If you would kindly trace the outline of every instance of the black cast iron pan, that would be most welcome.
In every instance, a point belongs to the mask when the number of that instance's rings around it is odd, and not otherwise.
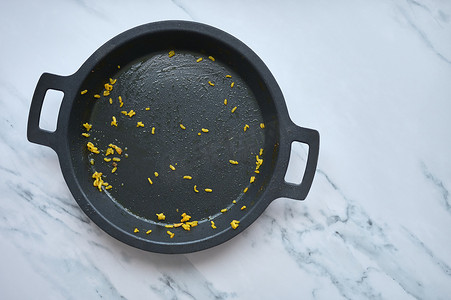
[[[296,126],[289,118],[283,96],[273,76],[256,54],[241,42],[227,33],[206,25],[182,21],[165,21],[140,26],[125,32],[112,39],[100,48],[72,76],[61,76],[45,73],[41,76],[32,99],[28,123],[28,139],[32,142],[51,147],[57,153],[65,180],[82,210],[101,228],[113,237],[132,246],[153,252],[170,253],[188,253],[208,248],[229,240],[250,225],[275,198],[284,197],[302,200],[308,194],[316,169],[319,147],[319,135],[317,131]],[[287,183],[284,179],[293,140],[309,145],[308,160],[302,182],[298,185]],[[50,132],[39,128],[40,114],[46,91],[50,89],[62,91],[64,95],[59,113],[56,132]],[[99,190],[92,175],[100,173],[104,183]],[[106,155],[112,144],[119,147],[121,151]],[[88,141],[98,149],[93,152],[88,149]],[[240,221],[235,230],[230,224],[233,220]],[[181,222],[183,212],[192,217]],[[165,214],[165,220],[158,220],[157,214]],[[88,132],[85,123],[93,126]]]

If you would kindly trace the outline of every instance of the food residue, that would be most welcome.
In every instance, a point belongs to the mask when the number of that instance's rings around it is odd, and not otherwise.
[[[142,121],[138,121],[140,122],[137,122],[137,126],[135,127],[144,127],[144,123],[143,125]]]
[[[164,213],[160,213],[158,214],[155,215],[158,217],[158,220],[165,220],[165,216]]]
[[[175,234],[170,231],[167,231],[167,233],[170,237],[172,239],[173,238]]]
[[[213,61],[215,61],[215,58],[213,56],[209,56],[208,58]]]
[[[237,107],[235,106],[236,107],[232,108],[231,112],[234,113],[236,111]]]
[[[170,50],[172,51],[169,51],[168,55],[169,57],[173,57],[175,55],[175,51],[174,50]]]
[[[85,90],[81,91],[81,93],[82,95],[87,93],[88,91],[89,90]]]
[[[112,119],[111,126],[116,126],[117,128],[117,121],[115,116],[113,116]]]
[[[169,165],[169,168],[174,171],[175,170],[177,169],[172,165]]]
[[[233,220],[230,224],[233,229],[236,229],[239,225],[240,222],[236,220]]]
[[[99,154],[100,152],[97,147],[96,148],[92,142],[88,142],[87,145],[88,150],[96,154]]]
[[[192,178],[193,177],[187,175],[182,178],[185,179],[191,180]]]
[[[236,165],[238,164],[238,161],[233,160],[229,160],[230,163]]]
[[[197,194],[199,191],[197,189],[197,185],[194,185],[194,190]]]
[[[212,192],[212,189],[208,188],[203,189],[206,191],[204,192]]]
[[[96,171],[92,176],[93,179],[95,179],[93,183],[94,186],[97,187],[100,192],[102,191],[101,187],[103,186],[104,182],[102,178],[102,173]]]
[[[92,127],[92,125],[88,123],[84,123],[83,126],[84,127],[85,127],[88,132]]]

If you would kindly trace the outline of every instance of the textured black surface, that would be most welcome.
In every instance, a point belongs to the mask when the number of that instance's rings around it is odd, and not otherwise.
[[[37,86],[30,111],[28,130],[28,140],[52,147],[58,154],[65,179],[75,198],[87,215],[109,234],[133,246],[154,252],[179,253],[198,251],[226,241],[250,225],[276,197],[284,196],[304,200],[312,182],[318,156],[319,138],[316,131],[295,126],[289,119],[282,94],[273,77],[260,59],[242,43],[229,35],[212,27],[192,22],[170,21],[143,25],[119,35],[97,50],[74,75],[65,78],[45,73]],[[60,112],[57,131],[52,133],[39,129],[37,125],[45,91],[49,88],[62,90],[65,94]],[[302,185],[287,184],[283,179],[287,168],[292,140],[309,144],[309,157]],[[169,229],[176,235],[171,240],[164,225],[179,222],[183,211],[201,223],[188,232],[180,228]],[[107,156],[120,158],[116,173],[112,173],[112,161],[104,162],[105,152],[110,142],[122,148],[124,153]],[[100,193],[93,185],[92,175],[95,171],[102,172],[106,181],[114,188]],[[117,80],[110,95],[96,99],[93,94],[102,94],[109,77]],[[262,147],[264,161],[259,174],[254,173],[256,157]],[[90,153],[85,145],[89,140],[100,149],[100,154]],[[81,125],[86,122],[93,124],[89,139],[80,134],[87,131]],[[235,231],[230,226],[230,222],[235,219],[242,223]],[[155,214],[163,212],[166,216],[165,222],[158,221]],[[130,118],[120,112],[134,110],[137,114]],[[119,126],[110,126],[114,115]],[[239,165],[231,165],[228,160],[237,160]],[[215,222],[217,229],[211,229],[210,220]],[[176,51],[174,57],[167,56],[170,50]],[[249,182],[251,175],[256,177],[254,184]],[[125,104],[119,107],[119,95]],[[206,193],[204,188],[211,188],[214,192]],[[192,180],[182,179],[186,175],[192,176]],[[247,123],[250,127],[245,133],[243,129]],[[201,128],[207,128],[210,132],[202,133]],[[145,127],[136,127],[140,120]],[[225,214],[219,211],[224,208],[229,208]],[[132,232],[135,227],[140,229],[139,233]],[[195,184],[200,193],[193,192]],[[149,229],[153,229],[150,235],[144,233]],[[266,124],[264,129],[260,128],[260,123]],[[177,170],[168,168],[171,163]],[[248,206],[246,210],[239,209],[244,205]],[[87,94],[79,94],[87,88]],[[236,106],[236,111],[232,114],[231,109]],[[207,56],[214,56],[214,62]],[[155,134],[150,133],[155,126]],[[151,178],[153,185],[146,179]],[[247,186],[248,192],[242,193]]]

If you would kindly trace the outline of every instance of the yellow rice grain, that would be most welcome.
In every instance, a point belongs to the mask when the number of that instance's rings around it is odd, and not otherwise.
[[[262,156],[263,154],[263,148],[261,148],[259,152],[259,155]]]
[[[165,220],[165,216],[164,213],[160,213],[158,214],[155,215],[158,217],[158,220]]]
[[[215,84],[210,81],[208,81],[208,82],[210,86],[214,86]]]
[[[175,228],[177,228],[183,225],[183,223],[174,223],[173,226]]]
[[[198,225],[198,221],[192,221],[190,222],[186,222],[186,224],[192,227],[196,227]]]
[[[146,233],[147,235],[151,233],[153,231],[151,230],[147,230]]]
[[[127,114],[130,118],[132,117],[137,113],[133,111],[135,110],[130,110]]]
[[[259,174],[261,172],[258,170],[253,171],[257,174]]]
[[[86,133],[82,133],[82,136],[86,137],[90,137],[90,134]]]
[[[117,169],[117,168],[118,167],[113,167],[112,171],[110,172],[115,173]]]
[[[116,162],[119,162],[121,159],[117,157],[113,157],[113,159],[112,160]]]
[[[95,94],[94,97],[94,98],[98,98],[97,99],[101,97],[99,94]]]
[[[167,231],[167,233],[170,237],[172,239],[173,238],[175,234],[169,231]]]
[[[108,190],[112,188],[112,187],[113,186],[109,185],[104,188],[107,190]]]
[[[117,128],[117,121],[115,116],[113,116],[112,119],[111,126],[116,126]]]
[[[201,132],[198,132],[198,136],[202,135],[201,134]]]
[[[155,132],[155,127],[152,127],[152,130],[151,132],[154,136]]]
[[[88,123],[84,123],[83,125],[86,129],[88,132],[92,127],[92,125]]]
[[[190,231],[191,226],[187,224],[182,224],[183,229],[189,231]]]
[[[90,159],[90,164],[92,165],[96,164],[95,163],[94,159]]]
[[[159,176],[158,172],[154,172],[155,177],[158,177]]]
[[[212,189],[208,188],[203,189],[206,191],[204,192],[212,192]]]
[[[85,90],[81,91],[81,93],[82,95],[87,93],[88,91],[89,90]]]
[[[137,229],[136,227],[134,230],[134,233],[138,233],[139,231],[138,227]]]
[[[230,163],[236,165],[238,164],[238,162],[234,160],[229,160]]]
[[[233,229],[236,229],[239,225],[240,222],[236,220],[233,220],[230,224]]]
[[[228,102],[227,99],[224,99],[224,105],[227,105]]]
[[[88,142],[87,145],[88,150],[94,153],[99,154],[100,152],[97,147],[96,148],[92,142]]]
[[[233,200],[232,203],[235,204],[236,204],[236,200]]]
[[[251,176],[250,179],[250,183],[253,183],[255,180],[255,176]]]
[[[264,123],[260,123],[260,126],[263,130],[265,128],[265,124]]]
[[[249,127],[248,123],[247,125],[246,123],[243,129],[245,133]]]
[[[246,209],[246,206],[242,206],[241,209],[242,210]]]
[[[113,99],[111,97],[109,100],[110,105],[111,104],[113,103]]]
[[[121,68],[119,64],[117,67],[119,70]]]
[[[147,178],[150,184],[152,185],[153,183],[151,179],[149,178]]]
[[[197,59],[196,62],[200,62],[204,59],[201,57]]]
[[[229,78],[233,77],[231,75],[226,75],[225,77]]]
[[[221,209],[221,213],[223,213],[227,212],[227,209]]]
[[[174,50],[170,50],[172,51],[169,51],[168,55],[169,57],[173,57],[175,55],[175,51]]]
[[[120,156],[122,153],[122,149],[119,147],[113,144],[109,144],[109,147],[114,148],[112,149],[116,150],[116,151]]]
[[[117,79],[115,79],[109,78],[110,84],[112,85],[116,83]]]
[[[236,106],[230,111],[233,113],[236,111],[237,107]]]
[[[248,191],[248,187],[246,187],[243,191],[243,193],[246,193]]]
[[[191,180],[192,178],[193,177],[186,175],[188,176],[184,176],[183,179],[186,179]]]
[[[194,185],[194,190],[197,194],[199,191],[197,189],[197,185]]]
[[[180,124],[180,128],[184,130],[187,128],[182,124]]]
[[[211,221],[211,226],[213,229],[217,229],[216,228],[214,221]]]
[[[235,84],[233,81],[230,86],[232,87],[230,88],[233,88]]]
[[[144,124],[140,121],[138,122],[137,123],[137,127],[144,127]]]
[[[104,91],[103,94],[103,96],[107,96],[111,93],[108,91]]]
[[[111,154],[114,154],[114,152],[113,148],[107,148],[105,155],[107,156]]]
[[[174,228],[174,225],[173,224],[169,224],[164,226],[167,228]]]
[[[190,220],[191,218],[191,216],[186,214],[187,213],[183,213],[182,216],[182,218],[180,222],[182,222],[182,223]]]
[[[148,111],[150,110],[150,107],[146,107],[145,110]]]
[[[213,56],[209,56],[208,58],[213,61],[215,61],[215,58]]]
[[[111,158],[109,158],[105,157],[104,160],[106,162],[110,162],[111,160]]]
[[[169,165],[170,169],[174,171],[176,169],[173,165]]]
[[[208,133],[210,131],[208,129],[204,128],[202,128],[201,131],[205,133]]]

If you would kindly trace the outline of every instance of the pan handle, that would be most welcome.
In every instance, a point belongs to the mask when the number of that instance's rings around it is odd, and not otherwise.
[[[316,170],[319,153],[319,135],[318,131],[311,129],[300,127],[293,124],[288,131],[288,134],[290,145],[295,141],[307,144],[309,148],[306,166],[303,178],[300,184],[287,183],[282,176],[282,183],[279,192],[279,197],[285,197],[303,201],[306,197],[311,187]],[[289,162],[291,150],[288,153],[288,157],[287,161]]]
[[[50,147],[54,149],[58,129],[53,132],[39,128],[39,123],[43,104],[46,92],[50,89],[61,91],[64,93],[65,87],[66,77],[56,75],[48,73],[43,73],[38,82],[33,95],[28,118],[27,137],[29,141],[35,143]]]

